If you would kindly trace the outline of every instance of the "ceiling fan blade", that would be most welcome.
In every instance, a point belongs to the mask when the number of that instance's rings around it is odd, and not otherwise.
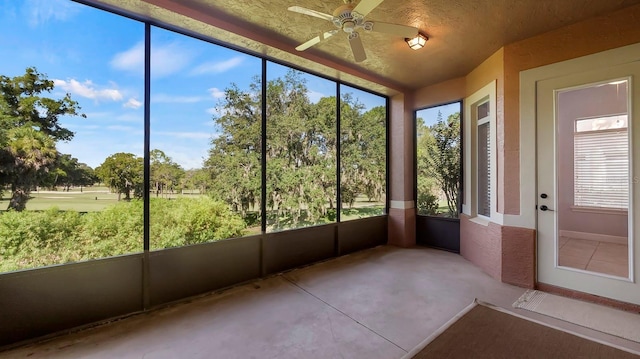
[[[399,36],[406,38],[413,38],[418,35],[419,30],[418,28],[409,26],[388,23],[378,22],[373,22],[373,26],[371,30],[377,32],[386,33]]]
[[[337,33],[340,30],[334,29],[336,30],[332,30],[321,33],[320,35],[313,38],[294,48],[298,51],[303,51],[327,39]]]
[[[298,6],[292,6],[287,9],[290,11],[299,13],[316,17],[329,21],[332,21],[333,17],[332,15],[327,14],[316,11]]]
[[[356,12],[364,17],[365,16],[367,15],[374,9],[384,1],[382,0],[361,0],[358,4],[352,11],[352,12]]]
[[[366,54],[360,37],[357,32],[352,32],[348,38],[353,55],[356,62],[360,62],[366,59]]]

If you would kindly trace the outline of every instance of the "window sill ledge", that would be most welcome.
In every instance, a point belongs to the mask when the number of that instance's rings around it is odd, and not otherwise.
[[[487,226],[489,225],[490,221],[488,218],[478,217],[473,217],[469,219],[469,221],[480,225]]]

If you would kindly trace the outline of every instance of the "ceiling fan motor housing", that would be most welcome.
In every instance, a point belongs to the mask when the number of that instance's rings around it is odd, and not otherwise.
[[[350,4],[346,4],[337,8],[333,13],[333,18],[332,23],[337,27],[344,30],[345,32],[350,33],[354,31],[358,27],[362,27],[364,23],[364,17],[356,12],[353,12],[354,5]]]
[[[355,61],[360,62],[366,60],[366,54],[359,34],[357,30],[363,30],[367,32],[373,31],[395,35],[404,38],[412,38],[420,31],[416,27],[380,22],[364,21],[366,16],[385,0],[360,0],[356,6],[353,5],[354,0],[344,0],[345,4],[335,9],[331,15],[298,6],[289,7],[288,10],[299,13],[320,18],[333,24],[337,29],[325,31],[296,47],[296,50],[303,51],[326,40],[342,30],[347,36]]]

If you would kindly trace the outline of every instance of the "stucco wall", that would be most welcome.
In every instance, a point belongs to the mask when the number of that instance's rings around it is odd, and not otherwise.
[[[533,288],[535,284],[535,231],[531,229],[498,225],[491,222],[485,225],[472,221],[469,216],[462,214],[460,220],[460,254],[466,259],[472,262],[494,278],[503,282],[528,288]]]
[[[460,217],[460,253],[463,257],[476,265],[497,280],[501,280],[502,276],[502,243],[501,226],[495,223],[481,224],[471,221],[469,216],[462,214]]]
[[[411,95],[399,94],[390,98],[390,122],[389,127],[390,137],[389,141],[390,149],[390,203],[388,229],[388,243],[404,247],[414,246],[416,242],[415,235],[416,228],[415,221],[415,207],[413,199],[414,167],[413,169],[414,145],[413,103]]]
[[[520,180],[519,176],[520,156],[519,129],[520,114],[519,101],[519,75],[521,71],[599,52],[640,42],[640,27],[637,22],[640,17],[640,5],[635,5],[610,14],[597,17],[514,43],[504,46],[504,53],[504,167],[509,169],[505,175],[504,181],[505,213],[515,214],[519,213],[520,202],[519,193]]]
[[[519,75],[521,71],[640,42],[640,27],[636,24],[640,15],[640,4],[620,11],[591,19],[508,45],[495,53],[462,79],[455,79],[423,88],[414,93],[414,109],[454,101],[460,98],[460,86],[463,81],[465,98],[493,80],[497,81],[496,121],[497,125],[496,137],[497,161],[497,198],[498,212],[507,215],[520,215],[520,165],[529,166],[534,164],[520,162]],[[461,216],[461,254],[497,279],[527,287],[533,286],[535,279],[535,230],[501,225],[490,223],[486,226],[470,221],[468,216]]]
[[[463,99],[466,95],[466,77],[461,77],[417,90],[414,95],[414,109],[421,109],[449,103]]]

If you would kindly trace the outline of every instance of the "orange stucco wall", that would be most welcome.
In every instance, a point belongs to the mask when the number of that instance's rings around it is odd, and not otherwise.
[[[407,95],[400,94],[390,98],[390,112],[391,116],[390,129],[390,141],[391,151],[394,155],[390,159],[391,180],[390,187],[391,200],[402,201],[412,200],[413,194],[413,120],[413,111],[411,97]]]
[[[584,21],[508,45],[499,50],[463,78],[451,80],[417,90],[414,94],[414,109],[458,100],[461,96],[463,82],[465,98],[491,81],[497,80],[497,135],[497,204],[499,213],[515,215],[520,214],[520,165],[532,165],[520,163],[519,75],[521,71],[640,42],[640,28],[637,21],[640,17],[640,5],[634,5],[623,10]],[[502,226],[492,223],[486,226],[472,222],[464,215],[461,219],[461,254],[482,268],[496,279],[531,288],[535,282],[535,229]]]
[[[414,177],[413,158],[414,146],[413,101],[410,95],[399,94],[390,98],[390,151],[391,155],[389,159],[390,165],[390,193],[391,207],[389,211],[388,242],[389,244],[407,247],[415,245],[415,208],[411,205],[413,201],[413,189]]]
[[[519,73],[525,70],[579,57],[615,48],[640,42],[640,27],[637,22],[640,17],[640,4],[606,15],[597,17],[508,45],[504,47],[504,157],[504,167],[509,168],[504,179],[505,213],[511,213],[515,214],[519,212],[519,134]]]
[[[460,77],[455,79],[450,80],[431,86],[417,90],[414,95],[414,109],[421,109],[461,100],[466,96],[466,77]]]

